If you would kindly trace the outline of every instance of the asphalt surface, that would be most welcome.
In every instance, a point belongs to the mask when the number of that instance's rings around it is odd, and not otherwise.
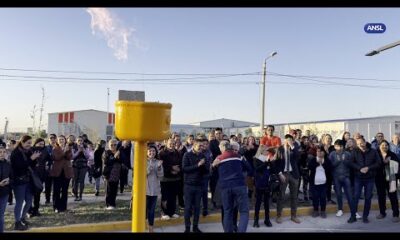
[[[253,220],[250,220],[248,225],[247,232],[264,232],[268,233],[281,232],[400,232],[400,223],[392,223],[391,209],[388,209],[386,218],[377,220],[376,217],[379,213],[379,211],[371,211],[369,217],[370,223],[364,223],[360,220],[351,224],[347,223],[347,219],[350,217],[350,213],[344,213],[344,215],[340,217],[336,217],[336,214],[328,214],[327,218],[323,219],[320,217],[314,218],[310,216],[300,216],[301,223],[297,224],[291,221],[289,217],[283,217],[283,223],[277,224],[273,218],[271,221],[273,226],[269,228],[264,225],[263,220],[259,222],[261,228],[253,228]],[[200,224],[199,227],[203,232],[223,232],[221,223],[209,223],[205,224]],[[170,226],[158,228],[155,228],[155,232],[183,232],[185,228],[183,224],[176,226]]]

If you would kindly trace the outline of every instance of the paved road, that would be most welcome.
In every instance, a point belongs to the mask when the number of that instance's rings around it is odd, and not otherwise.
[[[260,224],[260,228],[252,228],[253,220],[249,221],[247,232],[400,232],[400,223],[393,223],[391,220],[391,210],[387,210],[388,215],[385,219],[379,220],[375,218],[379,211],[371,211],[369,219],[370,223],[366,224],[361,221],[348,225],[347,220],[349,217],[349,213],[345,213],[342,217],[336,217],[335,214],[328,214],[327,219],[317,218],[313,218],[310,216],[303,216],[299,217],[303,223],[297,224],[290,221],[289,217],[284,218],[284,222],[282,224],[278,224],[272,219],[273,228],[266,227],[261,221]],[[199,228],[204,232],[223,232],[221,223],[208,223],[206,224],[200,224]],[[184,225],[172,226],[157,228],[154,230],[157,232],[184,232]]]

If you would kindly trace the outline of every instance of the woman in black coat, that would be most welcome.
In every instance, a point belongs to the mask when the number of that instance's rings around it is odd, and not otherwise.
[[[117,140],[111,139],[109,142],[109,150],[105,151],[102,156],[103,164],[103,175],[105,180],[106,186],[106,202],[107,210],[115,209],[116,205],[116,198],[118,190],[118,184],[120,179],[121,163],[120,157],[120,153],[117,149]]]
[[[274,155],[265,145],[260,145],[259,149],[253,159],[254,172],[256,193],[255,214],[253,227],[259,228],[259,213],[262,201],[263,202],[265,211],[265,217],[264,224],[268,227],[272,227],[272,223],[270,222],[269,211],[270,213],[269,205],[269,201],[271,193],[270,182],[270,177],[272,174],[276,174],[274,163],[275,160]]]
[[[10,163],[6,160],[6,150],[5,145],[4,143],[0,143],[0,234],[3,233],[4,229],[4,216],[8,200],[9,193],[11,189],[12,177],[12,171]]]
[[[103,164],[102,160],[102,156],[105,150],[106,143],[104,140],[100,140],[97,144],[96,148],[94,152],[94,167],[93,176],[95,179],[95,192],[96,190],[95,196],[99,196],[100,184],[100,182],[102,174]]]
[[[312,215],[314,217],[322,216],[322,218],[326,218],[326,214],[325,210],[326,210],[328,179],[328,175],[331,174],[331,168],[332,170],[331,164],[326,154],[325,150],[323,146],[316,149],[317,156],[310,159],[309,166],[310,174],[309,178],[312,195],[314,211]],[[321,211],[319,213],[319,206]]]
[[[34,170],[37,174],[43,183],[44,183],[45,180],[47,176],[46,175],[46,167],[47,165],[47,169],[51,164],[52,160],[50,155],[45,147],[45,143],[44,139],[40,138],[37,138],[34,143],[33,146],[32,150],[33,152],[37,151],[41,153],[40,157],[37,159],[36,164]],[[39,211],[40,199],[41,192],[35,192],[34,195],[33,205],[29,211],[30,217],[38,216],[42,216],[41,215]]]
[[[39,152],[35,152],[33,153],[31,148],[32,144],[32,137],[25,135],[21,137],[21,138],[16,147],[12,152],[10,158],[13,173],[14,173],[13,179],[14,185],[13,185],[16,202],[14,210],[15,220],[15,230],[26,230],[29,224],[25,218],[27,213],[30,208],[32,203],[33,189],[31,177],[31,173],[29,168],[33,169],[36,165],[38,157],[42,154]]]

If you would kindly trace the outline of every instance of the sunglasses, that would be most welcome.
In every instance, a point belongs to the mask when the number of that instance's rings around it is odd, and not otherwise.
[[[109,146],[117,146],[117,144],[112,144]]]

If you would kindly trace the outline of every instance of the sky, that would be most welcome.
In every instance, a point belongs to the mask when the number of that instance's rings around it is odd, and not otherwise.
[[[118,90],[145,91],[146,100],[172,103],[172,124],[187,124],[220,118],[226,118],[254,122],[260,122],[260,74],[231,77],[203,79],[185,80],[187,84],[156,84],[143,81],[135,84],[117,81],[121,78],[130,80],[140,78],[174,78],[183,76],[169,75],[156,76],[74,73],[57,73],[13,71],[4,69],[29,69],[75,71],[147,73],[154,74],[234,74],[262,72],[263,61],[272,51],[278,51],[277,55],[267,61],[266,107],[265,118],[266,123],[282,123],[364,117],[399,114],[397,103],[400,90],[400,46],[367,58],[366,53],[387,44],[400,40],[400,9],[392,8],[257,8],[120,8],[98,9],[70,8],[22,9],[2,8],[0,12],[0,82],[1,86],[0,127],[2,132],[6,116],[9,120],[9,131],[24,130],[33,124],[30,115],[35,104],[39,108],[41,101],[41,87],[44,87],[46,96],[42,128],[47,128],[47,113],[89,109],[107,110],[107,88],[111,88],[109,110],[114,112],[114,104],[118,97]],[[337,85],[330,85],[306,79],[270,75],[269,72],[293,75],[320,76],[334,76],[334,79],[320,79],[316,81],[334,81]],[[368,23],[385,23],[387,32],[381,34],[366,34],[363,26]],[[71,78],[113,78],[118,80],[105,82],[68,80]],[[34,81],[28,76],[49,77],[63,77],[67,80]],[[336,79],[337,77],[378,79],[379,81]],[[371,87],[347,86],[342,85],[368,85]],[[39,111],[36,115],[36,127],[39,120]]]

